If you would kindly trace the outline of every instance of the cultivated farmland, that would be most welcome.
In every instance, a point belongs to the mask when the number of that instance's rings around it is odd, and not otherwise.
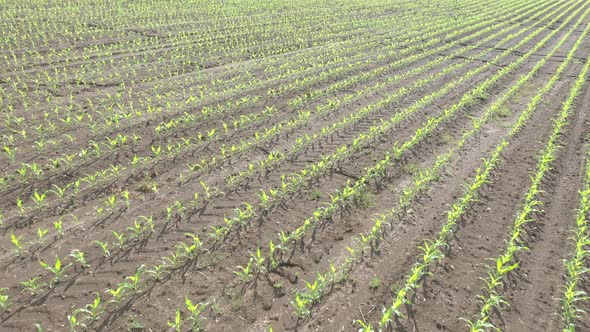
[[[590,1],[578,0],[374,0],[213,0],[64,0],[0,0],[0,331],[359,331],[590,331],[589,305],[590,207]]]

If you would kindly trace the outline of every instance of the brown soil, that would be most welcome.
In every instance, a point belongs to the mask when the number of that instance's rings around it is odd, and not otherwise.
[[[355,331],[358,327],[354,320],[378,321],[382,308],[393,300],[393,286],[402,282],[420,252],[418,246],[438,232],[448,205],[463,193],[465,184],[533,97],[553,74],[590,20],[587,16],[560,49],[522,89],[504,105],[504,112],[485,124],[480,133],[453,158],[444,175],[423,194],[396,221],[376,253],[365,254],[361,263],[354,266],[347,281],[334,287],[312,310],[310,318],[298,320],[293,314],[293,293],[330,269],[330,264],[343,262],[357,234],[369,231],[374,217],[391,209],[416,172],[427,168],[457,143],[464,131],[563,37],[588,6],[585,2],[568,5],[542,21],[543,16],[521,26],[510,20],[526,11],[507,0],[498,8],[516,7],[505,14],[513,28],[422,73],[411,74],[321,116],[313,115],[309,123],[285,131],[270,141],[224,161],[180,184],[177,177],[188,165],[219,154],[220,147],[236,145],[281,122],[296,118],[298,110],[314,110],[331,98],[342,98],[411,71],[454,51],[448,50],[382,73],[294,107],[289,104],[291,99],[398,61],[404,56],[383,57],[388,44],[367,40],[400,42],[399,51],[430,40],[409,40],[390,31],[388,20],[409,14],[397,13],[395,7],[377,14],[378,7],[359,8],[358,17],[374,20],[372,28],[350,21],[350,28],[338,20],[302,26],[313,36],[320,31],[314,45],[284,41],[285,52],[258,57],[254,54],[277,42],[276,36],[249,46],[250,53],[206,54],[208,60],[199,67],[185,68],[172,77],[164,77],[173,60],[160,70],[146,68],[141,61],[132,65],[144,80],[137,80],[135,93],[121,98],[138,104],[162,85],[170,84],[170,100],[174,105],[185,103],[185,97],[174,84],[196,87],[218,79],[219,94],[189,107],[188,111],[199,115],[202,107],[228,103],[247,96],[261,96],[255,103],[156,135],[154,129],[160,122],[181,117],[183,112],[170,110],[94,134],[84,119],[78,127],[63,127],[46,138],[64,141],[40,152],[33,146],[36,136],[17,142],[19,163],[6,163],[7,186],[0,188],[0,211],[5,216],[0,244],[0,285],[14,304],[0,315],[0,331],[32,330],[37,322],[46,331],[69,330],[68,316],[77,308],[84,308],[99,292],[105,302],[111,298],[106,292],[141,268],[161,263],[190,232],[199,236],[207,250],[160,281],[143,279],[141,290],[118,305],[105,304],[106,311],[88,330],[119,331],[130,329],[132,322],[141,322],[147,332],[166,330],[178,307],[186,319],[185,297],[211,305],[203,314],[206,331],[275,330]],[[494,177],[464,219],[445,258],[422,283],[407,317],[396,322],[397,329],[411,331],[467,331],[463,320],[477,312],[487,259],[499,254],[527,187],[538,155],[552,128],[551,118],[557,114],[590,49],[590,41],[584,40],[574,60],[523,130],[510,144]],[[543,186],[544,212],[528,230],[530,251],[520,256],[521,266],[505,286],[507,309],[491,318],[498,327],[512,331],[561,330],[560,300],[564,271],[563,260],[574,252],[569,239],[580,188],[590,119],[590,89],[578,98],[553,171]],[[233,272],[247,264],[251,254],[277,240],[277,232],[292,232],[318,208],[330,202],[330,195],[356,181],[393,146],[409,140],[424,123],[460,101],[464,94],[521,57],[580,7],[576,17],[523,64],[491,87],[486,97],[460,111],[395,163],[381,188],[371,184],[366,206],[353,206],[325,222],[288,250],[289,259],[277,269],[245,285]],[[540,26],[542,33],[404,120],[389,132],[343,160],[341,166],[320,177],[246,228],[217,243],[207,236],[210,226],[219,225],[246,201],[256,207],[259,191],[281,186],[282,175],[294,174],[352,142],[360,134],[462,76],[486,64]],[[462,65],[458,69],[409,92],[355,124],[347,126],[236,189],[227,187],[225,179],[276,151],[290,154],[295,138],[312,135],[401,89],[454,65]],[[237,130],[220,133],[219,140],[184,151],[174,158],[150,161],[143,169],[131,170],[130,162],[134,155],[153,158],[152,147],[205,133],[243,115],[259,114],[269,105],[278,111]],[[138,27],[124,28],[125,35],[92,24],[104,37],[69,45],[81,54],[96,46],[120,45],[126,40],[164,38],[135,51],[138,57],[148,56],[151,65],[185,46],[166,41],[167,32]],[[81,162],[70,168],[50,169],[50,159],[78,152],[92,142],[121,133],[140,136],[142,141]],[[47,282],[51,276],[38,262],[53,262],[56,256],[66,261],[74,248],[86,253],[89,268],[74,264],[55,288],[30,296],[19,283],[37,277]],[[64,185],[117,164],[127,167],[119,175],[60,200],[50,194],[43,208],[35,208],[30,195]],[[88,100],[105,103],[108,95],[127,91],[118,84],[62,82],[63,91],[52,91],[58,103],[67,104],[70,92],[89,114]],[[151,216],[157,221],[153,233],[143,241],[131,242],[106,259],[94,241],[115,242],[114,232],[125,232],[139,216]],[[181,222],[165,224],[166,208],[177,202],[190,202],[195,192],[202,192],[200,180],[225,192],[211,201],[203,210],[193,211]],[[55,67],[74,69],[109,58],[122,64],[129,60],[128,48],[121,46],[108,57],[100,53],[68,63],[64,61],[29,63],[13,75],[30,75]],[[338,68],[343,72],[300,88],[293,87],[273,96],[267,91]],[[105,206],[105,199],[128,189],[131,203],[97,217],[96,210]],[[21,182],[15,174],[21,162],[44,166],[44,175]],[[269,67],[300,60],[301,67],[279,79],[273,79]],[[431,49],[478,32],[468,30],[449,39],[442,31]],[[23,236],[25,250],[17,255],[9,235]],[[21,108],[15,110],[30,126],[41,119]],[[525,27],[531,30],[494,48],[501,40]],[[258,83],[233,91],[232,78],[237,83],[249,79]],[[23,197],[29,211],[20,218],[16,200]],[[65,234],[58,237],[52,223],[63,218]],[[49,230],[43,243],[36,241],[38,228]],[[325,48],[342,44],[340,53],[329,54]],[[480,10],[466,1],[461,13]],[[470,45],[498,31],[493,30],[465,44]],[[242,31],[227,31],[229,37],[240,38]],[[563,12],[562,18],[549,27],[548,21]],[[252,21],[245,28],[265,30]],[[334,64],[315,67],[317,59]],[[367,41],[365,48],[357,49],[354,44]],[[157,192],[149,191],[150,184],[157,184]],[[368,287],[373,280],[380,280],[377,287]],[[66,132],[76,139],[64,140]],[[539,3],[531,12],[545,7]],[[77,215],[78,225],[69,216]],[[486,49],[484,56],[472,58]],[[590,328],[586,321],[579,328]],[[487,26],[499,23],[491,19]],[[10,87],[1,79],[0,86]],[[421,10],[410,6],[409,12]]]

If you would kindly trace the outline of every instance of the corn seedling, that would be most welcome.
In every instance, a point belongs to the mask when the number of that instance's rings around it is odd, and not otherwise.
[[[47,286],[47,284],[41,281],[39,281],[40,277],[35,277],[23,282],[20,282],[19,285],[23,288],[21,292],[26,292],[33,296],[37,295],[40,291],[42,291],[45,286]]]
[[[48,265],[50,264],[43,262],[45,261],[40,261],[40,265],[45,269],[51,272],[53,276],[49,284],[49,288],[52,288],[61,281],[66,274],[65,274],[68,269],[71,265],[71,262],[66,265],[62,265],[62,262],[57,255],[55,261],[53,265]]]
[[[185,320],[191,322],[191,331],[203,331],[204,329],[203,323],[202,321],[206,318],[201,316],[204,310],[208,309],[209,303],[194,303],[185,295],[185,303],[188,311],[191,315]]]
[[[10,300],[9,296],[3,293],[8,289],[6,288],[0,288],[0,309],[5,310],[7,310],[12,303]]]
[[[81,251],[77,249],[74,249],[70,254],[69,256],[72,257],[73,260],[78,263],[83,267],[81,268],[86,268],[90,267],[90,266],[87,261],[86,257],[86,253]]]

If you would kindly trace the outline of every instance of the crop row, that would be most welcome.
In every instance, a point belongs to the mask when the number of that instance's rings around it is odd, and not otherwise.
[[[580,191],[580,198],[578,210],[575,219],[575,226],[572,230],[574,234],[572,238],[574,251],[572,256],[564,261],[566,268],[565,282],[563,286],[563,294],[561,299],[563,330],[569,332],[576,331],[577,322],[584,315],[584,311],[578,308],[580,304],[588,300],[587,293],[581,287],[581,283],[588,273],[587,260],[590,254],[590,240],[588,232],[588,218],[590,211],[590,149],[587,155],[587,161],[584,174],[583,188]]]

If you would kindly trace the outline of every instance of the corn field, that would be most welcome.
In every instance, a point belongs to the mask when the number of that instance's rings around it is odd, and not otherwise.
[[[159,0],[0,0],[0,331],[590,331],[590,283],[590,2],[582,0],[415,0],[294,0]]]

